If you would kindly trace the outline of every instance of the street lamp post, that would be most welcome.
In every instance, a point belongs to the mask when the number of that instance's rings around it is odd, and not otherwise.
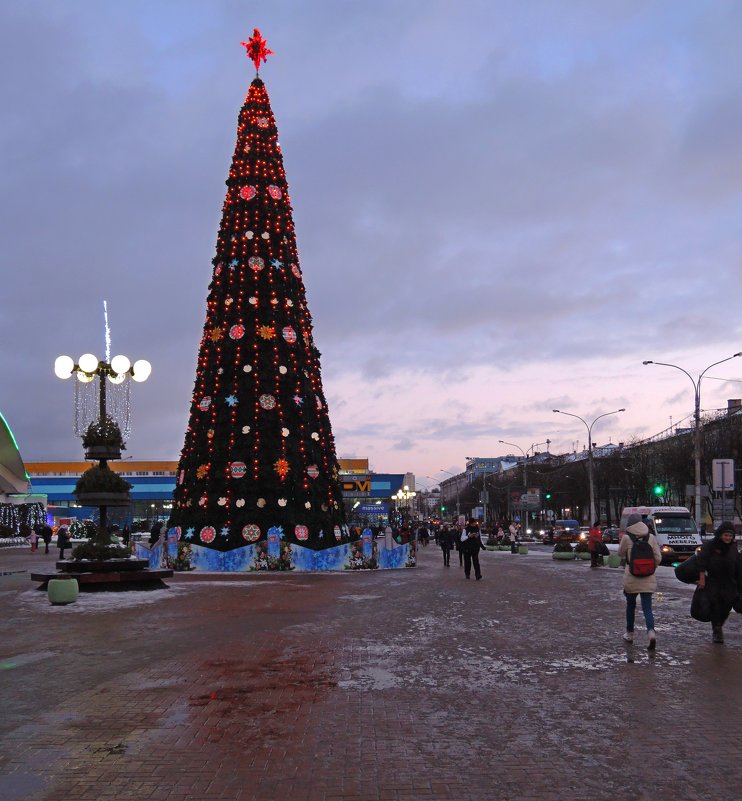
[[[589,424],[581,417],[575,414],[563,411],[557,409],[553,409],[553,413],[558,413],[578,419],[584,424],[588,432],[588,469],[589,491],[590,513],[589,522],[592,526],[596,519],[595,501],[594,492],[593,465],[592,438],[592,429],[595,423],[600,419],[618,413],[624,412],[626,408],[621,408],[610,412],[599,415]]]
[[[527,491],[527,454],[521,447],[516,444],[499,439],[499,443],[508,445],[516,448],[523,454],[523,483],[524,495]],[[528,524],[528,509],[521,502],[521,511],[523,512],[525,519],[525,525],[523,528],[524,533]]]
[[[83,385],[90,384],[97,376],[99,380],[98,393],[98,408],[97,423],[99,432],[107,431],[115,415],[109,415],[107,400],[108,387],[106,381],[115,387],[124,384],[130,379],[139,382],[147,381],[152,369],[150,363],[144,359],[136,361],[133,366],[127,356],[119,355],[110,358],[107,353],[105,360],[99,360],[94,354],[86,353],[81,356],[76,364],[71,357],[64,355],[60,356],[55,360],[54,369],[56,376],[61,379],[69,379],[74,373],[79,383]],[[100,446],[96,454],[96,446],[87,448],[86,458],[98,458],[100,468],[107,468],[108,459],[120,459],[120,444],[112,446]],[[107,509],[110,503],[99,504],[100,531],[105,533],[107,522]],[[83,433],[77,427],[80,420],[76,420],[76,430],[77,435]],[[122,433],[116,422],[116,429],[121,437]]]
[[[700,531],[701,523],[701,439],[702,427],[700,415],[700,398],[701,382],[704,375],[711,368],[735,358],[742,356],[742,351],[736,353],[731,356],[708,365],[699,375],[697,381],[683,368],[674,364],[646,360],[642,362],[645,366],[651,364],[670,367],[682,371],[690,380],[694,389],[694,430],[695,504],[695,516],[697,526]]]
[[[460,494],[458,480],[456,483],[456,515],[458,519],[460,515]],[[448,475],[456,479],[456,476],[452,473],[443,469],[439,469],[439,471]]]

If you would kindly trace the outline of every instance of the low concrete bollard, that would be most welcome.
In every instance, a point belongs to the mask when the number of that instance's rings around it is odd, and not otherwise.
[[[50,579],[47,588],[49,601],[53,605],[65,605],[73,603],[77,600],[79,592],[79,587],[76,579],[71,578],[69,579]]]
[[[621,559],[619,555],[611,553],[608,557],[607,562],[609,567],[614,568],[619,568],[621,565]]]
[[[520,545],[518,549],[518,553],[523,555],[528,554],[528,547],[525,545]]]

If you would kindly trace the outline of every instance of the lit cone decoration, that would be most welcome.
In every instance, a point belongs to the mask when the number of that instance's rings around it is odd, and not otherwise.
[[[316,549],[338,545],[337,533],[347,540],[334,441],[321,379],[320,354],[313,342],[311,316],[307,307],[287,184],[274,116],[263,82],[256,75],[240,113],[236,146],[229,174],[200,349],[188,428],[180,459],[170,525],[181,527],[181,537],[195,544],[226,551],[265,539],[270,528],[278,528],[282,539]],[[245,46],[257,69],[268,53],[257,29]]]

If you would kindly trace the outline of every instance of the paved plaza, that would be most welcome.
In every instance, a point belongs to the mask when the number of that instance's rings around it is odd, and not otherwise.
[[[71,607],[52,607],[25,573],[57,558],[18,549],[0,549],[0,682],[0,800],[5,801],[264,801],[479,801],[483,799],[680,801],[707,797],[735,801],[742,797],[742,756],[739,743],[742,702],[742,617],[732,613],[725,647],[710,644],[710,626],[688,618],[691,589],[676,582],[670,568],[660,568],[656,602],[658,649],[651,657],[642,634],[632,647],[623,644],[624,613],[620,570],[552,561],[546,549],[523,556],[500,552],[482,554],[484,581],[466,581],[454,555],[450,569],[444,569],[438,548],[422,548],[416,570],[331,574],[176,574],[166,591],[85,594]]]

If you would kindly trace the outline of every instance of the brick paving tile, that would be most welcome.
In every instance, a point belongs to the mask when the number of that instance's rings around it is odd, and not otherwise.
[[[660,568],[656,602],[658,651],[650,656],[640,633],[634,646],[624,646],[620,571],[553,562],[547,552],[483,554],[484,582],[466,582],[458,566],[443,569],[437,548],[421,549],[418,569],[360,574],[255,576],[175,575],[167,591],[82,596],[73,607],[52,607],[22,572],[0,576],[0,800],[8,801],[224,801],[542,801],[694,801],[709,794],[709,777],[697,768],[704,753],[712,752],[726,769],[713,778],[714,801],[739,801],[742,775],[735,734],[742,697],[742,619],[732,616],[724,648],[710,644],[710,628],[688,618],[691,589],[677,583],[668,568]],[[28,552],[0,549],[0,571],[39,566]]]

